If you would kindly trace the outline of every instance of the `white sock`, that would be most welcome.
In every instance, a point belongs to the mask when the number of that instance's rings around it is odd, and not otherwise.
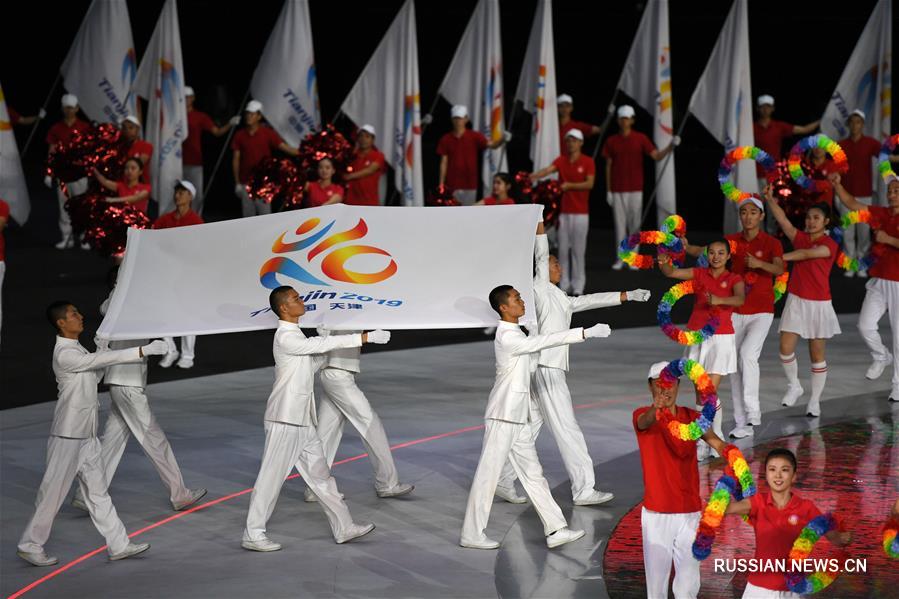
[[[828,370],[826,361],[811,364],[811,394],[810,403],[817,404],[819,401],[824,389],[827,377],[827,372]]]
[[[786,376],[791,387],[801,387],[798,377],[798,366],[795,353],[788,355],[779,354],[782,363],[783,369]]]

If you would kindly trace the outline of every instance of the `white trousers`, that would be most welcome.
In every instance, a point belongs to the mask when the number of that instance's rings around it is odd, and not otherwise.
[[[322,445],[314,427],[292,425],[284,423],[265,421],[266,442],[259,472],[251,497],[243,540],[257,541],[265,537],[267,522],[273,512],[285,479],[295,467],[317,498],[328,519],[334,538],[339,539],[353,523],[351,515],[337,488],[328,468],[323,452]]]
[[[399,485],[398,475],[385,430],[380,419],[363,393],[356,384],[354,373],[336,368],[325,368],[321,370],[320,379],[324,392],[319,404],[317,432],[322,444],[328,467],[332,466],[341,440],[344,424],[347,420],[358,432],[367,451],[374,473],[376,490],[384,491]]]
[[[642,214],[643,191],[634,192],[609,192],[609,202],[612,209],[614,223],[616,252],[621,241],[632,234],[640,231]]]
[[[58,225],[62,239],[65,240],[69,239],[72,235],[72,228],[71,219],[69,214],[65,207],[65,205],[68,199],[66,195],[57,184],[56,190],[59,212],[58,221]]]
[[[534,440],[535,436],[532,425],[487,419],[482,451],[472,483],[461,533],[461,541],[474,542],[486,539],[485,531],[500,473],[507,461],[511,461],[512,466],[544,526],[544,534],[548,535],[565,527],[567,523],[558,505],[552,496],[537,455]]]
[[[586,250],[589,227],[589,214],[580,214],[564,213],[559,215],[558,226],[558,258],[562,268],[561,289],[566,290],[570,289],[576,294],[583,294],[586,281]]]
[[[2,333],[2,291],[6,268],[5,261],[0,260],[0,333]],[[2,339],[1,335],[0,339]]]
[[[34,514],[28,523],[18,545],[19,550],[32,553],[41,552],[50,535],[53,522],[76,476],[86,488],[85,503],[95,526],[105,539],[110,554],[120,553],[128,546],[129,542],[125,528],[118,516],[107,491],[107,483],[102,466],[100,441],[95,437],[79,439],[50,436],[48,441],[46,469],[37,494]]]
[[[671,566],[673,561],[675,569],[672,591],[676,599],[689,598],[696,598],[700,588],[700,563],[692,554],[692,547],[700,517],[700,512],[682,513],[660,513],[649,510],[643,507],[641,516],[643,551],[647,593],[647,599],[667,599]]]
[[[453,196],[461,205],[470,206],[474,204],[477,199],[477,189],[458,189],[453,192]]]
[[[788,591],[783,591],[773,590],[757,586],[747,582],[742,598],[743,599],[801,599],[802,595]]]
[[[203,194],[204,188],[204,174],[202,165],[185,165],[183,167],[183,178],[193,184],[196,188],[197,192],[192,201],[192,210],[202,216],[204,196]]]
[[[864,257],[870,249],[870,227],[866,224],[856,224],[843,230],[843,240],[844,253],[851,258],[859,259]],[[850,212],[849,208],[837,197],[834,197],[834,204],[840,217]],[[871,205],[872,197],[860,197],[856,200],[866,205]]]
[[[760,313],[750,315],[732,314],[732,320],[735,333],[735,343],[737,351],[737,371],[731,375],[730,380],[734,410],[734,417],[737,427],[742,427],[751,422],[760,423],[761,414],[759,399],[759,385],[760,377],[759,358],[766,338],[773,321],[773,313]]]
[[[899,282],[877,278],[871,278],[866,284],[866,294],[859,314],[858,327],[860,334],[869,348],[873,359],[883,361],[892,360],[893,367],[892,384],[892,393],[899,392]],[[884,313],[888,313],[892,336],[892,359],[888,349],[883,343],[878,330],[878,324]]]
[[[192,360],[195,358],[195,349],[196,335],[188,335],[180,338],[181,342],[181,349],[180,354],[182,358]],[[174,338],[170,337],[165,337],[164,340],[167,345],[167,352],[171,354],[178,351]]]
[[[255,201],[250,198],[246,188],[242,186],[239,193],[237,194],[241,201],[241,205],[242,217],[248,217],[257,215],[268,214],[272,213],[272,208],[271,204],[259,201]]]
[[[110,486],[130,436],[133,435],[157,471],[162,481],[169,490],[172,503],[179,503],[190,499],[190,490],[185,487],[182,475],[167,437],[156,420],[149,406],[148,399],[144,388],[130,386],[110,385],[111,407],[101,437],[101,456],[105,479]],[[78,498],[83,500],[86,490],[83,480],[75,494]]]

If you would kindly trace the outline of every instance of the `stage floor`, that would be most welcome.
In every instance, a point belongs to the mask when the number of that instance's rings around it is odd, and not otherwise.
[[[188,485],[210,489],[197,510],[173,515],[157,475],[136,444],[131,441],[110,490],[118,512],[136,540],[152,543],[151,551],[138,558],[110,564],[99,550],[103,542],[85,514],[66,505],[58,515],[47,550],[61,559],[59,567],[34,569],[15,556],[15,545],[30,514],[43,467],[53,402],[2,411],[0,418],[2,525],[0,529],[0,592],[7,597],[24,591],[27,597],[451,597],[614,597],[643,592],[639,556],[613,562],[615,576],[603,562],[611,532],[642,498],[642,480],[631,421],[632,410],[647,403],[645,372],[652,362],[680,357],[681,348],[661,336],[656,326],[615,331],[612,337],[573,347],[569,383],[596,468],[599,487],[616,493],[615,501],[601,508],[572,507],[567,478],[551,435],[544,431],[537,443],[549,483],[572,526],[588,531],[585,539],[551,552],[546,549],[537,516],[530,507],[494,502],[488,534],[504,541],[500,551],[465,550],[457,546],[469,486],[481,448],[485,400],[493,379],[492,345],[489,341],[367,354],[358,380],[386,425],[402,480],[416,484],[415,493],[400,499],[378,499],[373,492],[371,469],[355,431],[348,429],[333,472],[356,520],[374,522],[378,528],[362,541],[336,546],[319,506],[302,502],[302,481],[288,481],[269,525],[269,534],[285,548],[272,554],[251,553],[239,548],[251,488],[257,473],[263,445],[262,415],[272,380],[270,367],[151,385],[149,393],[156,416],[170,438]],[[828,448],[825,466],[840,463],[843,481],[874,452],[894,477],[881,502],[896,496],[896,433],[899,405],[887,402],[890,370],[874,383],[863,378],[870,359],[856,331],[854,314],[840,315],[844,333],[828,343],[830,372],[821,419],[806,419],[803,405],[784,410],[778,405],[785,383],[777,356],[776,321],[762,355],[764,423],[755,441],[761,447],[784,435],[797,444],[807,469],[813,470],[823,454],[805,448],[822,444]],[[829,426],[850,422],[853,451],[836,450]],[[702,582],[705,596],[723,596],[715,590],[742,584],[726,576],[710,574]],[[852,492],[844,483],[832,500],[842,510],[851,510]],[[872,520],[882,506],[872,500],[860,517]],[[808,379],[808,355],[798,351],[803,381]],[[726,422],[731,419],[728,384],[722,390]],[[714,484],[719,464],[703,481],[704,489]],[[691,404],[692,394],[686,388],[680,403]],[[751,438],[737,444],[747,452],[753,446]],[[730,551],[724,542],[715,551]],[[591,315],[603,321],[602,310]],[[874,476],[864,471],[854,478]]]

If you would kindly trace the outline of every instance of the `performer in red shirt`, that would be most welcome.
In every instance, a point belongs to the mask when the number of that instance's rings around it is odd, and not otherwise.
[[[305,186],[305,193],[304,208],[310,208],[339,203],[343,202],[344,190],[342,186],[333,182],[332,179],[336,171],[333,162],[328,158],[324,158],[318,162],[317,170],[319,178],[317,181],[307,182]]]
[[[893,366],[892,384],[889,401],[899,402],[899,179],[892,178],[887,187],[888,207],[861,204],[842,184],[840,175],[833,175],[831,179],[838,197],[848,210],[868,209],[871,213],[871,227],[874,231],[874,243],[871,250],[874,261],[870,268],[870,279],[866,285],[866,295],[859,314],[858,328],[872,355],[872,363],[865,376],[872,380],[879,378],[886,366],[892,362]],[[878,323],[886,311],[889,315],[890,326],[893,333],[893,349],[892,354],[883,343],[878,330]]]
[[[2,289],[5,272],[5,230],[9,221],[10,210],[7,202],[0,198],[0,331],[2,331]]]
[[[53,154],[61,143],[68,143],[76,132],[84,132],[90,127],[88,123],[78,118],[79,107],[77,97],[72,94],[63,94],[61,102],[63,119],[54,124],[49,130],[46,139],[48,146],[48,155]],[[55,185],[59,212],[58,223],[61,239],[55,246],[58,249],[68,249],[74,246],[70,216],[65,208],[65,204],[68,198],[57,181]],[[54,182],[48,174],[44,179],[45,185],[49,188],[54,189]]]
[[[298,155],[298,149],[287,145],[275,131],[263,123],[263,106],[261,102],[252,99],[247,105],[244,114],[244,128],[236,132],[231,142],[232,156],[232,168],[235,184],[235,193],[241,201],[242,217],[271,213],[272,206],[265,202],[256,202],[250,198],[246,187],[250,182],[253,169],[261,162],[272,155],[273,151],[277,149],[292,156]]]
[[[104,198],[107,203],[118,203],[131,204],[146,215],[152,187],[148,184],[141,182],[143,167],[139,158],[131,157],[126,160],[123,175],[123,180],[116,182],[105,177],[95,168],[94,175],[103,187],[116,193],[116,196]]]
[[[615,229],[615,249],[623,239],[640,230],[642,217],[643,187],[643,155],[648,156],[656,161],[662,160],[681,141],[676,135],[669,146],[661,151],[657,150],[651,140],[643,133],[633,130],[635,111],[630,105],[621,105],[617,111],[619,133],[609,137],[603,146],[602,155],[606,162],[605,168],[607,200],[612,209]],[[624,262],[618,258],[611,267],[615,270],[624,268]]]
[[[139,158],[143,166],[142,183],[150,184],[150,162],[153,152],[153,145],[140,137],[141,131],[141,123],[135,116],[129,115],[123,119],[121,125],[122,137],[127,147],[127,156]]]
[[[196,193],[193,197],[193,211],[202,215],[204,183],[202,144],[202,132],[207,132],[218,138],[228,133],[231,128],[237,126],[240,121],[240,116],[235,116],[227,123],[219,128],[209,115],[194,108],[195,98],[194,90],[189,86],[185,86],[184,90],[188,125],[188,135],[182,144],[182,157],[184,178],[195,185]]]
[[[820,124],[820,120],[804,125],[795,125],[782,121],[776,120],[772,118],[775,108],[775,102],[773,96],[765,94],[757,97],[757,113],[758,117],[754,122],[753,129],[755,145],[766,152],[776,161],[782,160],[783,141],[794,135],[806,135],[815,131]],[[757,175],[759,179],[759,189],[764,189],[768,184],[761,167],[757,165]]]
[[[565,146],[565,137],[568,131],[575,129],[580,130],[585,139],[591,137],[598,135],[601,131],[601,127],[588,123],[575,120],[571,117],[573,110],[573,98],[568,94],[562,94],[557,97],[557,104],[560,140],[560,148]]]
[[[563,273],[559,286],[562,290],[577,296],[584,294],[586,279],[585,265],[587,238],[589,228],[589,196],[595,180],[595,164],[591,158],[582,154],[583,135],[578,129],[571,129],[566,136],[566,153],[554,160],[552,164],[530,175],[533,182],[558,171],[563,193],[558,225],[559,259]]]
[[[819,203],[808,209],[805,219],[805,231],[799,231],[794,227],[778,204],[770,186],[765,190],[768,206],[786,236],[793,244],[794,250],[783,255],[783,260],[795,262],[788,284],[788,293],[780,324],[780,356],[789,385],[782,401],[783,406],[793,406],[803,393],[798,377],[798,366],[794,351],[800,337],[809,341],[812,392],[807,408],[807,416],[820,417],[820,398],[826,383],[827,367],[825,352],[827,339],[842,332],[832,305],[829,280],[830,271],[840,248],[827,234],[826,229],[830,222],[831,211],[827,204]]]
[[[496,148],[511,139],[507,131],[503,137],[491,143],[482,133],[468,128],[469,119],[467,107],[463,105],[456,105],[451,108],[452,131],[444,135],[440,140],[437,147],[437,153],[440,157],[439,185],[445,186],[462,205],[471,205],[476,201],[479,175],[479,151]]]
[[[686,424],[698,419],[699,413],[692,409],[677,405],[679,382],[667,388],[660,385],[659,376],[669,363],[659,362],[652,365],[648,374],[648,384],[653,404],[634,410],[632,420],[639,448],[644,482],[644,496],[641,519],[643,555],[645,571],[647,598],[667,597],[672,560],[676,566],[673,587],[674,597],[696,597],[700,587],[700,563],[692,556],[692,545],[700,519],[702,504],[699,493],[699,479],[697,467],[696,442],[676,439],[668,429],[669,422],[676,421]],[[701,439],[721,454],[726,444],[709,428]]]
[[[384,155],[374,145],[376,134],[375,128],[369,124],[365,124],[359,129],[353,161],[343,179],[347,184],[347,193],[344,203],[351,205],[361,205],[376,206],[380,205],[380,192],[379,188],[380,178],[386,170],[386,161]]]
[[[494,175],[492,186],[492,195],[479,200],[475,205],[512,205],[516,203],[510,194],[514,183],[512,176],[508,173],[501,172]]]

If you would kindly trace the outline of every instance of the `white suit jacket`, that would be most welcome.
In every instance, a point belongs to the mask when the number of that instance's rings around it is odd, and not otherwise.
[[[537,235],[535,246],[535,258],[536,266],[534,282],[534,292],[539,334],[553,333],[570,329],[573,312],[620,305],[620,292],[597,293],[573,297],[569,296],[549,279],[549,249],[546,235]],[[540,366],[556,368],[567,371],[569,367],[568,346],[562,345],[541,351],[538,362]]]
[[[583,342],[583,329],[579,328],[543,335],[526,336],[517,324],[501,321],[498,324],[494,343],[496,374],[496,379],[488,400],[485,419],[500,420],[517,423],[527,423],[529,414],[531,373],[536,366],[537,352],[552,347],[568,344]]]
[[[314,374],[318,366],[315,358],[336,348],[359,347],[362,343],[362,334],[307,338],[297,324],[279,320],[273,343],[273,353],[275,364],[275,382],[267,403],[264,420],[302,426],[313,426],[317,424],[317,419],[313,394]]]
[[[112,385],[127,386],[145,388],[147,383],[148,359],[144,357],[140,362],[114,365],[106,369],[104,379],[107,384]],[[104,343],[108,344],[108,348],[115,350],[143,346],[150,342],[147,338],[146,339],[129,340],[105,342],[101,340],[97,342],[98,350]],[[100,314],[105,316],[112,296],[112,291],[99,308]]]
[[[105,367],[115,364],[141,361],[139,347],[90,353],[78,341],[57,336],[54,349],[52,365],[58,388],[58,400],[50,433],[56,436],[82,439],[96,436],[98,427],[98,403],[97,386]]]
[[[329,351],[324,361],[323,368],[335,368],[355,373],[360,373],[360,365],[361,347],[353,347],[349,348],[342,348]],[[346,335],[354,335],[361,334],[361,331],[330,331],[327,329],[320,328],[316,330],[320,336],[324,337]]]

